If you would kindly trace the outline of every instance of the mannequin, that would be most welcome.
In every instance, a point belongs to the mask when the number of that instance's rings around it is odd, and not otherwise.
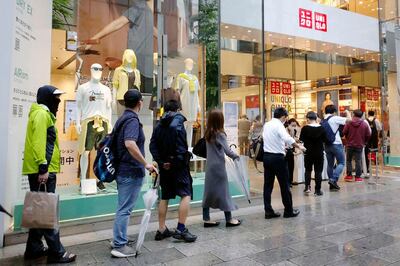
[[[117,113],[119,117],[125,109],[123,100],[124,98],[124,94],[130,89],[136,88],[140,88],[141,84],[141,76],[139,71],[137,68],[137,60],[136,55],[134,51],[130,49],[126,49],[123,54],[122,65],[116,68],[114,73],[113,80],[113,98],[117,105]]]
[[[197,116],[200,111],[199,92],[200,89],[199,82],[196,76],[192,74],[192,71],[194,66],[194,62],[190,57],[184,60],[185,66],[185,72],[178,75],[175,88],[180,93],[180,97],[182,106],[182,113],[186,118],[185,127],[187,134],[187,142],[190,149],[192,146],[193,130],[193,126],[197,119]]]
[[[77,108],[77,129],[79,136],[79,154],[81,155],[80,162],[80,167],[81,179],[86,179],[87,169],[88,171],[89,155],[91,150],[96,147],[103,137],[112,130],[111,121],[112,110],[111,109],[112,101],[111,90],[100,82],[102,74],[102,66],[96,63],[91,66],[91,80],[88,82],[79,86],[76,96]]]

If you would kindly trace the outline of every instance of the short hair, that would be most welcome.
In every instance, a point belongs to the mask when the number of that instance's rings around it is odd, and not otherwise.
[[[135,108],[142,99],[142,96],[140,92],[136,86],[134,86],[134,89],[129,89],[124,95],[124,103],[125,107],[130,108]]]
[[[172,112],[177,112],[179,109],[179,105],[178,101],[172,99],[172,100],[167,101],[164,106],[164,111],[167,112],[171,111]]]
[[[327,105],[325,108],[325,114],[333,114],[338,111],[337,110],[337,109],[335,105]]]
[[[368,112],[368,116],[375,116],[375,111],[371,111],[373,110],[369,111]]]
[[[274,118],[275,118],[279,119],[283,117],[288,117],[288,113],[286,109],[282,107],[279,107],[275,109],[274,114]]]
[[[306,114],[306,118],[310,120],[317,120],[318,117],[316,113],[312,111],[310,111]]]
[[[363,112],[359,109],[355,110],[354,109],[353,113],[355,117],[362,118],[363,114]]]

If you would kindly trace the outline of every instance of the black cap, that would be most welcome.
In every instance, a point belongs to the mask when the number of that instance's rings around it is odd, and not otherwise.
[[[125,106],[129,108],[135,108],[139,102],[141,99],[142,101],[142,94],[138,91],[140,90],[135,89],[131,89],[127,91],[124,96]]]

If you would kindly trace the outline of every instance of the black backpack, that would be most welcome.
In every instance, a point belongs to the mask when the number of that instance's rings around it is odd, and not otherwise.
[[[368,145],[372,148],[376,148],[378,147],[379,137],[379,133],[376,127],[376,119],[374,118],[371,122],[368,118],[367,120],[370,126],[371,130],[371,135]]]

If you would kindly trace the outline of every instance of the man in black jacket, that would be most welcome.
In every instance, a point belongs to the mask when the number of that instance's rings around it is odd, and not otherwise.
[[[186,219],[189,213],[190,201],[193,193],[192,186],[192,179],[189,166],[190,154],[188,151],[188,146],[186,140],[186,133],[184,125],[186,119],[182,114],[178,113],[179,103],[174,100],[169,100],[164,107],[165,113],[156,127],[153,132],[150,144],[150,150],[154,159],[158,164],[160,171],[161,201],[159,205],[159,229],[156,234],[155,240],[159,241],[171,236],[177,239],[183,240],[186,242],[194,242],[198,237],[191,234],[185,226]],[[174,199],[177,196],[181,197],[177,230],[172,234],[165,225],[166,215],[168,208],[168,203],[169,199]]]

